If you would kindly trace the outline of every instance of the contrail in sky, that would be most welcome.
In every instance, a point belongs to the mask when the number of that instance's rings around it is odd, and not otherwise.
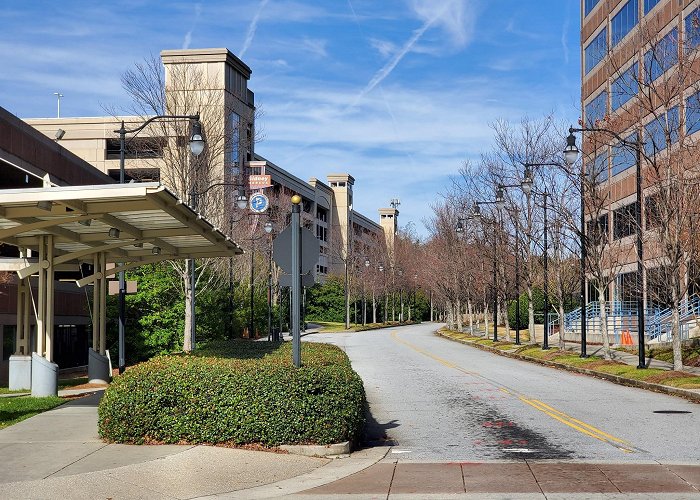
[[[246,37],[243,47],[240,52],[238,57],[242,59],[250,46],[254,37],[257,27],[258,22],[262,11],[270,0],[261,0],[258,9],[249,26]]]
[[[362,98],[370,92],[386,78],[390,74],[403,58],[413,47],[423,35],[444,13],[451,2],[445,2],[442,9],[431,19],[425,22],[419,29],[415,31],[411,38],[406,42],[401,50],[383,67],[377,72],[366,86],[358,95],[349,107],[350,108],[354,107]]]

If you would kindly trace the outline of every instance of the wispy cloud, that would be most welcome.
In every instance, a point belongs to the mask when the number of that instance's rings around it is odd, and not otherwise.
[[[417,16],[424,21],[422,26],[413,32],[413,34],[393,56],[372,78],[356,97],[348,109],[353,107],[386,78],[387,78],[401,61],[414,47],[427,31],[435,25],[443,28],[448,34],[453,45],[457,47],[463,47],[470,39],[476,14],[467,11],[467,0],[445,0],[436,8],[436,0],[413,0],[413,8]],[[389,45],[383,45],[383,50],[390,50]]]
[[[182,49],[189,49],[191,42],[192,38],[192,34],[194,30],[197,25],[201,15],[202,9],[202,4],[198,2],[195,6],[195,17],[193,21],[192,26],[186,34],[183,42]]]
[[[268,4],[269,0],[261,0],[258,9],[255,14],[249,25],[246,37],[242,48],[239,53],[238,57],[242,59],[249,48],[253,40],[261,14],[266,5]]]
[[[304,37],[301,43],[301,48],[314,55],[318,57],[325,57],[328,55],[326,49],[327,41],[322,39],[315,39]]]
[[[562,45],[564,60],[567,65],[569,62],[569,58],[568,35],[570,20],[570,9],[567,8],[566,14],[562,28],[561,45]]]

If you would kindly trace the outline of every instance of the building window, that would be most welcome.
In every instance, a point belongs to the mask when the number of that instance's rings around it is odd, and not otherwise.
[[[616,240],[632,235],[636,233],[636,217],[637,203],[635,202],[619,208],[613,211],[613,239]]]
[[[696,92],[696,93],[688,97],[685,102],[685,126],[686,134],[691,134],[700,130],[700,92]]]
[[[661,0],[644,0],[644,13],[645,15],[649,13],[659,2]]]
[[[15,347],[16,337],[16,325],[4,325],[2,332],[3,337],[2,352],[2,358],[4,361],[8,361],[11,355],[15,353],[16,345]]]
[[[585,11],[584,15],[587,16],[599,2],[599,0],[585,0],[584,7]]]
[[[648,123],[645,127],[645,142],[644,149],[647,156],[651,157],[658,152],[665,150],[668,146],[678,141],[680,124],[678,106],[670,109],[664,114]]]
[[[230,159],[234,169],[238,170],[240,163],[240,117],[236,112],[231,112],[231,152]],[[232,173],[233,175],[237,175],[237,171]]]
[[[327,242],[327,228],[325,227],[320,226],[316,226],[316,238],[322,241]]]
[[[645,81],[650,84],[678,62],[678,30],[675,28],[668,33],[651,49],[647,51],[644,57],[644,61]]]
[[[685,29],[684,33],[685,39],[685,47],[687,51],[697,48],[700,43],[700,8],[697,8],[685,17]]]
[[[636,153],[633,148],[622,143],[618,143],[612,147],[612,170],[611,175],[614,176],[636,165]],[[626,142],[630,143],[634,143],[636,139],[635,133],[625,139]]]
[[[605,57],[607,50],[607,28],[603,28],[600,32],[588,45],[585,49],[585,74],[587,74]]]
[[[634,64],[613,81],[611,85],[611,107],[614,112],[638,93],[638,63],[634,63]]]
[[[125,145],[125,159],[142,159],[163,158],[163,151],[167,144],[167,137],[134,137],[126,140]],[[106,159],[111,160],[120,159],[120,139],[106,139]]]
[[[587,221],[586,230],[586,234],[590,241],[594,242],[597,246],[608,240],[608,213],[602,215],[595,220],[591,220]]]
[[[661,226],[661,219],[658,198],[658,194],[655,195],[648,196],[644,198],[645,216],[645,226],[647,230]]]
[[[606,150],[596,156],[593,161],[588,163],[588,167],[587,168],[590,179],[595,183],[600,183],[605,181],[608,177],[608,155]]]
[[[604,90],[585,106],[585,118],[587,126],[594,126],[599,121],[604,119],[607,113],[607,108],[608,92]]]
[[[616,46],[638,23],[638,0],[629,0],[616,15],[611,19],[611,47]]]
[[[324,208],[317,206],[317,218],[318,220],[323,222],[327,222],[327,215],[328,211]]]

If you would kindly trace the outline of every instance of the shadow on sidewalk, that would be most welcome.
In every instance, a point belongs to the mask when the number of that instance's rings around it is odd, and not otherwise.
[[[366,409],[366,421],[363,438],[360,444],[362,448],[369,448],[383,446],[394,446],[398,444],[397,442],[389,438],[387,432],[390,429],[396,428],[400,426],[397,420],[391,420],[385,423],[380,423],[374,418],[368,405]]]

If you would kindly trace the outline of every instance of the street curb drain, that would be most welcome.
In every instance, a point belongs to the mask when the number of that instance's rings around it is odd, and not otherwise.
[[[599,378],[621,385],[639,388],[655,392],[663,393],[691,400],[696,403],[700,403],[700,392],[696,392],[689,390],[626,378],[615,375],[567,365],[550,361],[533,358],[514,353],[507,352],[477,343],[462,339],[456,339],[444,334],[438,330],[434,334],[446,339],[474,347],[506,357],[539,364],[550,367]]]

